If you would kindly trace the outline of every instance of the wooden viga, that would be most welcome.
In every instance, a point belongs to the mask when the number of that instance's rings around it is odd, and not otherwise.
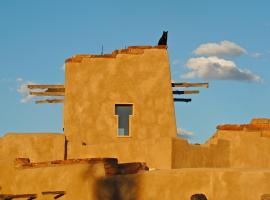
[[[29,90],[30,90],[29,94],[34,96],[41,97],[54,97],[54,98],[38,100],[34,102],[38,104],[49,103],[62,103],[64,102],[65,90],[65,86],[60,84],[56,84],[54,85],[28,85]]]
[[[186,83],[188,82],[174,83],[173,81],[172,85],[173,89],[173,95],[177,95],[190,94],[197,94],[201,91],[197,90],[176,90],[175,88],[181,87],[179,88],[194,87],[204,87],[208,88],[209,86],[209,84],[207,83]],[[192,99],[190,98],[174,98],[174,102],[191,102]]]

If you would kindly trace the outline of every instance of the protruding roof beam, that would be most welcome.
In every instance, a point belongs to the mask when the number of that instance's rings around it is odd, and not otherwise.
[[[204,87],[208,88],[209,86],[209,84],[207,83],[191,83],[183,82],[181,83],[172,83],[172,87]]]
[[[67,193],[64,191],[45,191],[47,192],[42,192],[42,195],[54,195],[54,199],[57,199],[61,197]]]
[[[193,90],[183,91],[182,91],[177,90],[173,91],[173,94],[181,95],[182,94],[197,94],[201,91],[197,90]]]
[[[52,103],[63,103],[64,101],[64,99],[48,99],[44,100],[38,100],[34,102],[37,104]]]
[[[48,91],[42,92],[34,92],[30,91],[30,95],[39,96],[65,96],[65,93],[63,92],[46,92]]]
[[[37,198],[37,194],[0,194],[0,199],[7,200],[11,200],[21,198],[19,199],[26,198],[28,200],[32,200]]]
[[[65,96],[65,86],[63,85],[58,84],[54,85],[28,85],[29,90],[30,88],[29,94],[35,96],[52,96],[50,97],[57,96]],[[39,100],[35,101],[36,104],[51,103],[60,103],[64,102],[64,99],[47,99],[43,100]]]
[[[61,84],[54,84],[52,85],[28,85],[28,88],[31,89],[41,89],[56,88],[63,88],[64,90],[65,86]]]
[[[187,102],[185,103],[191,102],[191,99],[189,98],[174,98],[174,102]]]

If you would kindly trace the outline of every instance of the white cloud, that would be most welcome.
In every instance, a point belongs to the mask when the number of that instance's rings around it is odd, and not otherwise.
[[[17,87],[17,92],[21,94],[22,97],[20,101],[22,103],[27,103],[31,101],[31,99],[35,96],[31,95],[30,96],[30,91],[28,87],[26,86],[30,84],[35,84],[34,82],[30,81],[24,81],[23,79],[19,78],[17,80],[20,84],[18,88]]]
[[[250,55],[250,56],[256,59],[257,59],[261,58],[263,54],[261,53],[256,52],[251,54]]]
[[[194,132],[186,130],[181,128],[177,128],[177,135],[180,137],[184,138],[189,139],[193,136],[194,136]]]
[[[216,57],[200,57],[196,58],[192,58],[187,61],[186,65],[191,71],[183,75],[182,78],[187,79],[200,78],[204,79],[221,80],[236,80],[240,81],[259,82],[261,81],[261,77],[252,73],[249,70],[243,69],[238,68],[234,62],[230,60],[227,60]]]
[[[238,45],[232,42],[228,41],[222,41],[219,43],[208,43],[200,45],[194,52],[196,55],[200,55],[215,56],[221,57],[224,56],[239,56],[243,54],[246,54],[247,52],[245,49]]]

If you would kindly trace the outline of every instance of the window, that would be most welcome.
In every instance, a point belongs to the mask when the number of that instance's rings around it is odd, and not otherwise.
[[[133,106],[130,104],[116,104],[115,107],[115,115],[118,115],[118,136],[128,136],[130,135],[129,126],[129,116],[132,115],[133,111]]]

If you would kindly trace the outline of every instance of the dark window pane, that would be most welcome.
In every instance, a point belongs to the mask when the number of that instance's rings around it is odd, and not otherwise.
[[[122,104],[119,104],[115,105],[115,114],[118,115],[118,135],[121,136],[128,136],[129,134],[129,115],[132,115],[132,105]]]

